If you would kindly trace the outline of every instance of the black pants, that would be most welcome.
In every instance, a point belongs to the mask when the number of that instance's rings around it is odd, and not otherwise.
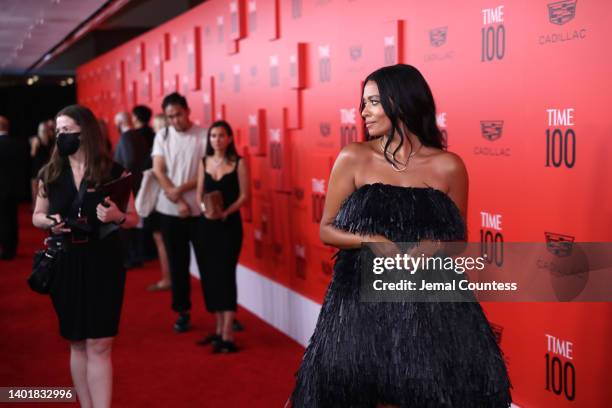
[[[4,197],[0,191],[0,259],[13,259],[16,254],[18,238],[18,223],[17,219],[18,215],[17,209],[18,209],[17,197],[4,195]]]
[[[141,229],[137,228],[131,228],[129,229],[121,229],[120,234],[124,250],[124,264],[129,266],[142,263],[144,259],[144,237]]]
[[[168,256],[169,266],[172,283],[172,309],[177,312],[186,312],[191,309],[190,290],[190,275],[189,271],[190,255],[190,250],[189,243],[192,243],[197,257],[201,258],[201,247],[198,240],[200,236],[198,232],[198,217],[192,217],[182,218],[160,214],[160,228]]]

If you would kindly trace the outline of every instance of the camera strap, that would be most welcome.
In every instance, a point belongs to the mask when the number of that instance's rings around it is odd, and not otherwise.
[[[78,192],[75,198],[72,203],[71,208],[71,213],[77,212],[77,217],[79,217],[80,219],[81,215],[83,202],[84,197],[86,193],[88,184],[86,180],[84,178],[81,182]]]

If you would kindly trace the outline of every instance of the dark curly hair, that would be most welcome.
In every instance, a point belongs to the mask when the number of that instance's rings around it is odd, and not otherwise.
[[[392,123],[392,135],[397,133],[400,137],[399,144],[392,154],[393,159],[405,140],[411,143],[404,133],[402,125],[415,135],[424,146],[446,149],[446,145],[443,137],[437,125],[435,104],[431,90],[421,73],[414,66],[403,64],[399,64],[381,68],[368,75],[363,82],[362,93],[368,80],[376,83],[380,94],[383,110]],[[386,160],[393,164],[387,155],[387,151],[392,139],[388,138],[384,150]],[[372,138],[365,127],[366,141]],[[363,99],[360,104],[360,113],[365,108]]]

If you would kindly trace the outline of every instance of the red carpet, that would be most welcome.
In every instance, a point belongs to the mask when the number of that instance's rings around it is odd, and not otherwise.
[[[237,334],[236,342],[241,351],[231,355],[213,355],[210,348],[199,347],[194,344],[203,334],[213,329],[213,319],[204,309],[198,280],[192,280],[192,321],[195,329],[185,334],[176,334],[171,330],[176,315],[170,311],[170,292],[150,293],[145,291],[146,286],[160,278],[157,263],[150,263],[144,268],[129,271],[119,333],[115,340],[113,353],[114,373],[113,407],[282,407],[291,391],[303,350],[301,346],[244,309],[239,310],[237,316],[247,329]],[[0,339],[0,386],[71,386],[69,367],[69,343],[59,336],[56,317],[49,298],[32,292],[25,282],[30,271],[32,253],[41,245],[43,234],[32,227],[28,209],[24,205],[20,212],[20,244],[18,257],[11,262],[0,261],[0,321],[2,332]],[[74,404],[14,404],[19,407],[34,406],[74,406]]]

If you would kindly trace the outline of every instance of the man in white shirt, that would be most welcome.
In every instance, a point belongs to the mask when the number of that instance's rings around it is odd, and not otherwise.
[[[190,254],[189,242],[193,243],[194,251],[198,251],[199,245],[195,244],[198,238],[197,222],[201,212],[196,203],[196,187],[198,166],[206,152],[206,130],[192,123],[189,118],[190,111],[185,98],[176,92],[163,98],[162,108],[170,126],[158,132],[155,137],[152,153],[154,173],[162,188],[155,208],[160,215],[160,227],[168,256],[172,286],[172,309],[180,314],[174,326],[175,331],[182,332],[189,330],[190,311],[191,307],[189,266]]]

